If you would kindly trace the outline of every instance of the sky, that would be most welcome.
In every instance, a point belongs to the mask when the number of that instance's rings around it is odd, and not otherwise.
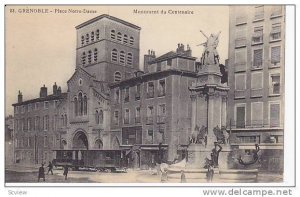
[[[195,46],[206,41],[206,39],[200,32],[201,29],[207,35],[221,31],[219,45],[217,49],[220,56],[220,62],[223,63],[228,56],[229,20],[229,6],[130,6],[125,6],[5,6],[5,76],[6,116],[13,113],[13,108],[11,105],[17,101],[17,94],[20,89],[23,95],[23,100],[33,99],[39,97],[39,91],[41,86],[45,85],[48,89],[48,94],[52,92],[52,86],[55,82],[61,87],[64,93],[67,89],[67,80],[71,77],[75,69],[76,45],[76,33],[75,26],[90,19],[102,14],[108,14],[129,22],[141,27],[140,40],[140,68],[143,69],[143,56],[149,49],[154,50],[157,56],[161,55],[172,50],[175,51],[178,43],[189,44],[192,51],[193,56],[199,58],[203,50],[202,46]],[[59,13],[54,11],[57,10],[66,10],[70,9],[79,10],[92,10],[96,13]],[[48,9],[54,12],[48,13],[24,13],[23,10],[28,8],[41,9]],[[136,9],[141,10],[153,11],[158,10],[160,14],[136,14],[132,11]],[[188,11],[194,14],[175,14],[171,11]],[[161,14],[161,10],[166,11],[166,14]],[[9,11],[14,8],[14,12]]]

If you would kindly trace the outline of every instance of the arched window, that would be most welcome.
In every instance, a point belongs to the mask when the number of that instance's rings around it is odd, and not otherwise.
[[[114,81],[117,82],[121,81],[122,77],[120,72],[116,71],[118,72],[115,72],[114,77]]]
[[[111,30],[111,39],[115,39],[115,30]]]
[[[134,44],[134,38],[131,36],[129,40],[129,44],[132,45]]]
[[[83,112],[83,99],[81,91],[78,95],[79,109],[78,108],[79,114],[79,116],[82,116]]]
[[[118,32],[117,37],[117,41],[120,41],[121,43],[122,39],[122,33]]]
[[[124,65],[125,63],[125,52],[124,51],[120,51],[120,62],[119,60],[120,64]]]
[[[95,115],[95,120],[96,124],[99,124],[99,115],[98,110],[96,110]]]
[[[84,115],[87,115],[87,96],[84,96],[83,103],[84,107],[83,105],[84,113],[83,111]]]
[[[98,58],[98,51],[96,47],[94,50],[94,62],[97,62]]]
[[[133,58],[132,53],[128,53],[127,56],[127,65],[132,66]]]
[[[102,124],[103,124],[104,117],[103,110],[100,110],[99,113],[99,123]]]
[[[101,139],[97,139],[95,142],[95,147],[98,149],[103,149],[103,143]]]
[[[84,43],[84,36],[81,36],[81,44],[83,47]]]
[[[74,99],[74,112],[75,116],[78,116],[78,101],[76,97]]]
[[[67,126],[67,115],[65,113],[64,117],[64,121],[65,121],[64,125]]]
[[[83,67],[86,63],[86,54],[87,53],[83,52],[81,58],[81,60]]]
[[[92,58],[92,51],[90,49],[88,52],[88,64],[91,64]]]
[[[123,42],[124,44],[128,44],[128,36],[125,34],[124,33]]]
[[[117,49],[113,49],[111,55],[111,61],[113,62],[117,62],[118,58],[118,53]]]
[[[98,28],[96,31],[96,38],[98,41],[100,37],[100,33]]]
[[[91,32],[91,42],[94,42],[94,32]]]
[[[86,34],[86,44],[90,43],[89,42],[89,34]]]

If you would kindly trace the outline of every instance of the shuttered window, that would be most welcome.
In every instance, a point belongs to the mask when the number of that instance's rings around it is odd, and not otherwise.
[[[245,90],[245,77],[246,77],[243,73],[243,75],[238,74],[240,75],[236,75],[235,78],[236,82],[235,83],[236,90]]]
[[[254,102],[256,103],[251,103],[251,122],[252,126],[262,126],[263,124],[263,103],[261,102]]]
[[[237,49],[235,52],[235,63],[238,64],[244,64],[246,61],[246,48],[240,48],[242,49]]]
[[[279,46],[275,46],[277,47],[271,47],[271,64],[276,65],[280,63],[280,55],[281,47]]]
[[[263,87],[263,73],[261,72],[254,72],[256,73],[252,73],[251,76],[251,89],[255,89],[255,90],[263,88],[262,85]]]
[[[280,104],[278,103],[274,104],[270,104],[270,126],[273,127],[279,126],[280,122]]]
[[[263,49],[257,49],[253,51],[253,66],[254,68],[258,68],[262,67],[263,50]]]

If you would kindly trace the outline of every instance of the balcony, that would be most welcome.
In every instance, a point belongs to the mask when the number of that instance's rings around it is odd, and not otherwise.
[[[135,123],[141,123],[141,117],[135,117]]]
[[[164,115],[160,115],[158,116],[157,117],[157,123],[165,123],[166,121],[166,116]]]
[[[151,115],[150,117],[146,117],[146,124],[153,124],[153,117]]]
[[[244,38],[237,38],[235,41],[235,48],[247,47],[246,46],[247,43],[246,38],[242,37]]]
[[[235,63],[234,69],[235,67],[235,72],[241,72],[246,71],[246,62],[238,62],[240,63]]]
[[[262,65],[263,67],[263,63],[262,60],[254,60],[256,61],[252,61],[251,63],[252,67],[251,65],[251,70],[258,70],[263,69]]]
[[[274,32],[270,33],[270,42],[282,41],[281,40],[281,32]]]
[[[240,16],[242,17],[237,17],[236,20],[236,26],[240,25],[248,23],[247,22],[247,17],[245,16]]]
[[[250,95],[252,98],[261,97],[263,96],[263,89],[261,88],[257,89],[251,89],[250,91]]]
[[[263,44],[263,34],[254,34],[252,37],[252,43],[250,44],[254,45]]]
[[[236,90],[234,91],[235,99],[238,99],[245,98],[246,90]]]

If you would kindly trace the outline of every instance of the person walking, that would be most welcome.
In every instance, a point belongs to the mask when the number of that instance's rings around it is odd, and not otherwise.
[[[47,175],[48,175],[50,171],[53,176],[53,165],[51,161],[49,161],[49,163],[47,167],[48,167],[48,170]]]
[[[181,183],[186,183],[186,177],[183,170],[181,170]]]
[[[39,167],[38,178],[38,183],[42,177],[44,182],[45,182],[45,174],[44,165],[42,162],[41,167]]]
[[[68,166],[66,166],[68,165],[64,166],[64,170],[63,175],[65,176],[65,180],[67,180],[68,170]]]

